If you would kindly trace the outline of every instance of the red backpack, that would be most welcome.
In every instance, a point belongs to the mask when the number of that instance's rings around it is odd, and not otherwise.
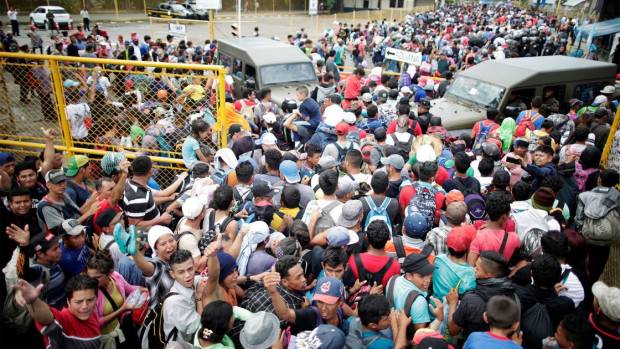
[[[531,115],[533,114],[531,110],[526,110],[524,115],[518,123],[515,130],[514,135],[516,137],[525,137],[528,129],[532,132],[535,128],[534,123],[543,116],[540,113],[536,112],[536,115]]]

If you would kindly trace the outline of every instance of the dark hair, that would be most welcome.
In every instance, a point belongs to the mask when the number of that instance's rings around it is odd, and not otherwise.
[[[334,169],[330,169],[322,172],[319,176],[319,185],[325,195],[332,195],[336,192],[338,183],[338,172]]]
[[[520,321],[520,308],[512,298],[501,295],[496,295],[489,299],[485,307],[486,316],[489,327],[505,330],[509,329],[516,323]]]
[[[562,188],[564,184],[562,178],[558,175],[552,175],[554,176],[550,176],[544,177],[540,183],[540,187],[547,187],[552,189],[554,193],[559,193]]]
[[[486,118],[490,120],[496,120],[497,116],[499,115],[499,111],[496,109],[487,109],[486,114]]]
[[[87,276],[83,274],[77,274],[67,282],[66,287],[66,295],[68,300],[71,300],[75,291],[89,290],[93,290],[97,296],[98,282],[97,280]]]
[[[283,189],[281,195],[282,206],[288,208],[293,208],[298,207],[301,199],[299,190],[294,186],[287,185]]]
[[[294,236],[304,249],[309,247],[310,240],[309,231],[307,226],[301,219],[293,220],[293,223],[290,228],[290,232],[292,236]]]
[[[263,88],[259,90],[256,97],[260,100],[264,99],[265,97],[271,93],[271,89],[269,88]]]
[[[32,198],[30,190],[26,188],[22,187],[16,187],[10,191],[8,195],[8,199],[9,203],[13,200],[13,198],[20,196],[28,196]]]
[[[410,111],[410,106],[407,104],[398,104],[398,115],[409,115]]]
[[[305,146],[305,150],[306,152],[309,157],[314,155],[317,154],[321,154],[322,152],[321,146],[319,144],[313,143],[307,143]]]
[[[520,180],[514,184],[511,189],[512,194],[515,201],[524,201],[529,199],[530,197],[531,188],[530,184],[522,180]]]
[[[278,170],[281,162],[282,162],[282,153],[277,149],[269,149],[264,152],[265,160],[265,162],[269,169],[274,170]]]
[[[553,148],[551,146],[545,145],[539,145],[535,150],[535,152],[542,152],[550,156],[553,156],[554,154]]]
[[[478,165],[478,169],[481,175],[487,177],[492,175],[494,167],[495,167],[495,163],[493,159],[488,157],[483,157],[480,161]]]
[[[497,278],[504,277],[509,274],[509,267],[507,263],[502,255],[495,251],[482,251],[479,258],[484,270],[488,273]]]
[[[31,170],[35,172],[36,173],[37,172],[36,165],[34,161],[23,161],[18,163],[17,163],[14,168],[14,177],[17,178],[22,171],[27,170]]]
[[[601,152],[596,146],[587,145],[581,153],[579,160],[578,160],[584,169],[594,168],[598,168],[600,162],[601,156]]]
[[[619,174],[615,169],[605,169],[600,172],[599,177],[600,177],[602,186],[609,187],[614,187],[619,184],[620,181]]]
[[[531,107],[534,108],[540,108],[542,105],[543,104],[543,100],[541,96],[536,96],[532,99],[531,103]]]
[[[548,254],[544,254],[534,258],[531,264],[532,277],[534,285],[548,289],[553,289],[555,284],[560,280],[562,271],[560,263],[552,256]]]
[[[114,269],[114,262],[108,250],[102,250],[104,249],[98,251],[88,260],[87,265],[87,269],[92,269],[97,271],[102,274],[107,275],[111,273]]]
[[[211,206],[217,210],[228,210],[233,199],[233,191],[231,187],[227,185],[220,185],[213,195],[213,199],[211,205]]]
[[[202,119],[196,119],[191,125],[191,130],[194,136],[198,137],[200,132],[204,132],[209,130],[210,129],[210,125]]]
[[[367,326],[372,323],[378,324],[382,317],[390,314],[390,306],[385,296],[376,294],[372,294],[363,298],[359,304],[358,309],[358,315],[363,325]]]
[[[464,152],[459,152],[455,154],[454,155],[454,161],[455,167],[457,172],[461,173],[465,173],[469,169],[471,161],[470,157]]]
[[[174,266],[172,265],[180,264],[192,259],[192,255],[190,251],[184,249],[180,249],[176,251],[171,255],[169,263],[170,267]]]
[[[495,189],[499,189],[504,190],[510,185],[510,174],[506,171],[502,169],[497,171],[493,174],[492,184]]]
[[[501,192],[490,192],[486,199],[485,205],[487,213],[491,221],[496,221],[504,214],[508,215],[511,211],[510,202],[506,194]]]
[[[383,194],[386,192],[389,185],[389,180],[388,175],[386,172],[382,171],[377,171],[372,175],[371,180],[371,187],[376,194]]]
[[[113,179],[110,177],[106,177],[104,176],[95,181],[95,190],[98,191],[102,188],[103,181],[104,182],[112,182],[114,183]]]
[[[548,119],[544,119],[541,126],[542,129],[552,129],[554,126],[554,122],[552,120]]]
[[[375,104],[368,106],[366,110],[367,110],[367,117],[370,118],[375,118],[375,117],[378,113],[378,108]],[[376,137],[376,134],[375,135]]]
[[[438,165],[437,162],[433,161],[427,161],[425,162],[418,162],[416,168],[417,166],[417,177],[418,175],[420,181],[429,182],[430,182],[432,178],[436,175],[438,169]]]
[[[349,149],[346,154],[345,159],[350,165],[356,168],[361,168],[363,164],[363,157],[361,151],[356,149]]]
[[[550,255],[556,258],[564,259],[568,258],[570,252],[569,247],[569,242],[567,236],[563,233],[559,231],[549,231],[541,237],[541,245],[543,253]]]
[[[342,265],[346,266],[348,258],[347,254],[342,248],[336,247],[328,247],[323,251],[322,264],[332,267],[336,267]]]
[[[576,141],[586,141],[590,132],[588,127],[584,125],[578,125],[575,129],[574,133],[573,133],[575,142]]]
[[[366,75],[365,70],[362,68],[359,67],[355,69],[353,73],[354,74],[359,76],[362,77]]]
[[[254,170],[252,164],[248,161],[243,161],[239,162],[235,169],[235,170],[236,175],[238,183],[249,184],[251,180],[254,173]]]
[[[300,265],[300,262],[298,258],[294,256],[289,255],[285,255],[276,262],[275,267],[276,271],[280,274],[281,278],[285,278],[289,276],[289,272],[291,268],[295,267],[296,265]]]
[[[594,331],[588,320],[587,314],[582,311],[575,311],[566,315],[561,322],[560,325],[564,328],[567,339],[574,344],[576,349],[592,349],[596,339]]]
[[[132,161],[131,166],[132,171],[134,175],[140,176],[144,176],[148,174],[152,167],[152,162],[149,156],[143,155],[139,156]]]
[[[390,238],[390,234],[387,225],[384,221],[379,220],[375,220],[370,223],[366,229],[366,234],[368,242],[373,248],[378,249],[383,249]]]
[[[229,326],[230,320],[233,315],[233,309],[231,305],[221,300],[217,300],[207,304],[203,309],[201,316],[201,328],[198,332],[198,337],[206,341],[213,343],[220,343],[222,340],[229,330]]]

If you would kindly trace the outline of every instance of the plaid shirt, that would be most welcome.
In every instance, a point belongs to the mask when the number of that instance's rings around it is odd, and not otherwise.
[[[271,297],[262,283],[254,283],[248,290],[246,296],[240,305],[242,307],[254,313],[261,311],[263,311],[275,313]],[[281,285],[277,285],[278,291],[283,298],[289,309],[300,309],[303,302],[303,295],[296,294],[290,291]]]
[[[452,228],[445,225],[439,227],[433,228],[428,234],[426,238],[426,243],[432,246],[435,253],[435,255],[444,254],[448,254],[448,249],[445,243],[448,234],[451,229]]]

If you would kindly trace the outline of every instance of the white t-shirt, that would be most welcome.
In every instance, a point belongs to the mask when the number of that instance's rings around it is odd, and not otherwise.
[[[584,299],[585,295],[584,291],[583,286],[577,276],[571,271],[563,283],[567,290],[562,291],[558,294],[561,296],[565,296],[573,300],[576,308]],[[569,265],[565,264],[561,264],[563,274],[566,269],[572,269]]]
[[[88,130],[84,122],[86,118],[91,116],[90,107],[85,103],[78,103],[76,104],[70,104],[66,106],[66,111],[67,117],[71,124],[71,133],[73,138],[77,140],[82,139],[88,136]]]
[[[319,200],[313,200],[309,202],[302,218],[303,222],[308,225],[313,212],[317,208],[323,209],[334,201],[332,200],[325,200],[321,199]],[[339,218],[342,212],[342,208],[343,204],[339,203],[336,207],[331,210],[330,214],[334,222],[338,222],[338,218]]]

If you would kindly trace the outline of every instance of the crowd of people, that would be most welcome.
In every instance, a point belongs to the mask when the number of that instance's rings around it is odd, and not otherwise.
[[[455,135],[444,130],[440,115],[430,114],[431,100],[444,94],[456,72],[488,59],[563,54],[574,33],[574,21],[504,6],[495,8],[460,6],[409,16],[401,23],[378,22],[359,27],[336,23],[315,44],[302,31],[286,39],[313,58],[320,83],[316,89],[296,88],[296,101],[273,102],[268,88],[235,96],[227,76],[227,104],[226,147],[217,150],[212,144],[216,119],[207,111],[216,82],[207,75],[194,75],[187,79],[126,64],[122,73],[93,65],[74,70],[64,81],[72,138],[90,142],[107,152],[100,158],[64,154],[53,147],[58,135],[51,129],[40,130],[46,146],[39,157],[0,152],[0,231],[2,338],[6,345],[33,348],[371,348],[620,348],[620,288],[601,281],[612,248],[620,239],[620,176],[616,170],[598,167],[619,100],[612,85],[562,104],[550,93],[514,103],[522,109],[514,117],[493,109],[468,132]],[[212,63],[217,51],[216,41],[200,47],[173,39],[112,40],[95,24],[92,31],[54,37],[47,53],[87,57],[115,57],[129,60]],[[46,67],[33,61],[32,69],[17,65],[11,71],[17,83],[30,73],[39,83],[24,86],[22,99],[41,98],[43,117],[56,118],[43,98],[51,100]],[[178,144],[186,169],[172,181],[163,181],[150,157]],[[418,67],[384,59],[386,46],[423,52],[423,64]],[[1,34],[4,49],[30,51],[31,47],[18,47],[9,34]],[[337,67],[350,60],[358,66],[349,77]],[[42,49],[37,32],[32,29],[33,48]],[[147,149],[147,153],[130,153],[132,147]],[[374,66],[368,77],[363,65]]]

